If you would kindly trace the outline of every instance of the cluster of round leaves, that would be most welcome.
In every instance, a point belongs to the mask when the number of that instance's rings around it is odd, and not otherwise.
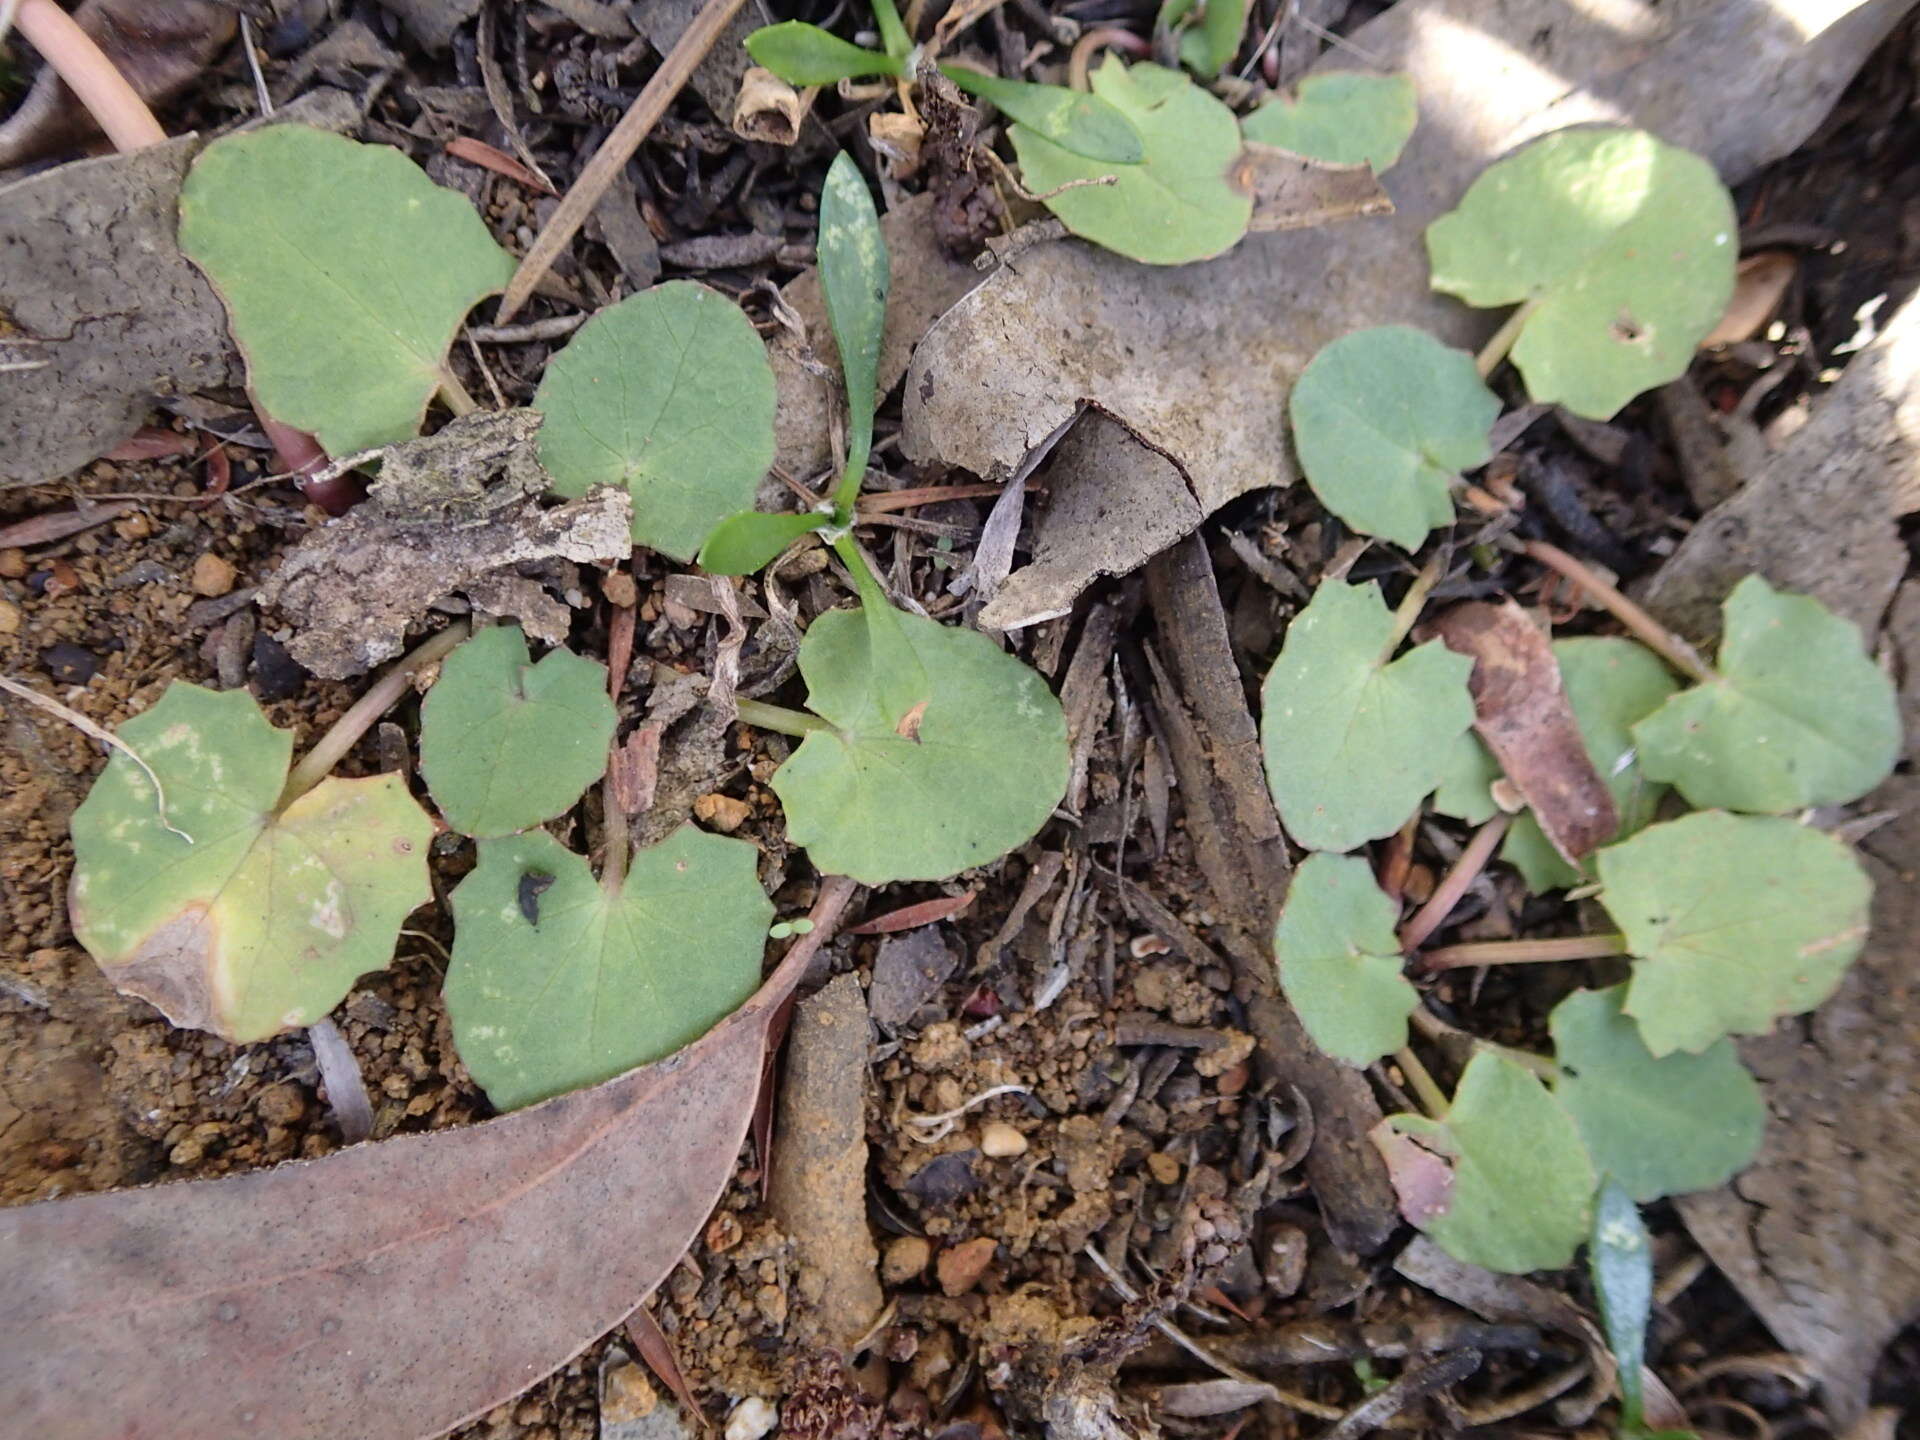
[[[1863,651],[1856,629],[1807,597],[1778,593],[1757,576],[1742,581],[1724,605],[1725,634],[1710,678],[1683,689],[1650,651],[1627,639],[1560,640],[1553,649],[1589,758],[1611,786],[1622,823],[1614,839],[1577,870],[1521,815],[1504,852],[1535,889],[1596,880],[1598,901],[1617,925],[1632,966],[1624,984],[1570,995],[1550,1017],[1557,1058],[1550,1084],[1497,1050],[1475,1056],[1445,1117],[1392,1116],[1376,1134],[1409,1217],[1462,1260],[1511,1271],[1563,1265],[1587,1234],[1596,1182],[1609,1176],[1639,1201],[1715,1185],[1746,1165],[1759,1141],[1764,1109],[1728,1037],[1766,1032],[1780,1016],[1810,1011],[1832,993],[1865,940],[1871,883],[1848,845],[1787,815],[1861,797],[1891,771],[1901,738],[1892,684]],[[1399,629],[1374,587],[1326,583],[1294,623],[1263,688],[1262,736],[1270,782],[1284,826],[1311,854],[1297,872],[1274,939],[1282,986],[1319,1047],[1359,1067],[1404,1047],[1418,994],[1405,976],[1394,907],[1353,848],[1395,832],[1436,788],[1435,807],[1478,823],[1492,815],[1498,767],[1470,732],[1469,661],[1432,641],[1394,659]],[[1667,786],[1701,810],[1653,824]]]

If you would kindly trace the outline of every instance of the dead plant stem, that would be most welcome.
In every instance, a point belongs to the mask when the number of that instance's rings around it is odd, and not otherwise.
[[[1627,953],[1625,936],[1617,932],[1569,937],[1464,943],[1422,953],[1415,964],[1422,973],[1495,964],[1546,963],[1606,958]]]
[[[191,835],[171,823],[168,815],[164,789],[158,776],[148,764],[133,748],[86,716],[8,677],[0,676],[0,688],[54,715],[93,739],[125,755],[145,774],[155,791],[155,806],[161,826],[192,845],[194,841]]]
[[[122,74],[71,16],[52,0],[21,0],[15,18],[19,30],[80,100],[117,151],[124,153],[164,142],[168,137],[149,109]]]
[[[1690,644],[1667,629],[1613,585],[1570,554],[1544,541],[1527,541],[1523,547],[1525,554],[1578,584],[1640,640],[1695,684],[1706,684],[1717,677]]]
[[[1477,831],[1454,865],[1427,901],[1400,931],[1403,952],[1411,954],[1442,925],[1488,863],[1511,822],[1511,816],[1503,813],[1495,816]]]

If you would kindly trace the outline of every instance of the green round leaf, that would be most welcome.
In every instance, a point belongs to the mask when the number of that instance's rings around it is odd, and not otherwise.
[[[1629,840],[1601,849],[1597,859],[1603,904],[1625,935],[1634,963],[1625,1006],[1653,1055],[1704,1051],[1726,1034],[1764,1034],[1778,1017],[1812,1010],[1832,993],[1866,937],[1872,881],[1849,848],[1835,837],[1785,819],[1710,811],[1651,826]]]
[[[1393,636],[1394,620],[1375,585],[1351,586],[1335,580],[1321,585],[1305,610],[1290,624],[1282,649],[1262,687],[1261,735],[1268,780],[1282,821],[1295,842],[1314,850],[1346,851],[1397,830],[1448,771],[1455,741],[1473,722],[1473,705],[1466,685],[1472,662],[1434,640],[1387,664],[1382,651]]]
[[[1073,232],[1130,258],[1153,264],[1182,264],[1219,255],[1244,236],[1252,214],[1252,196],[1230,183],[1230,171],[1242,150],[1239,129],[1227,107],[1176,71],[1145,63],[1128,68],[1110,54],[1092,79],[1094,93],[1117,108],[1138,132],[1145,153],[1141,164],[1128,166],[1086,159],[1018,123],[1009,130],[1028,190],[1043,194],[1074,182],[1116,175],[1117,184],[1077,187],[1046,198],[1045,204]]]
[[[731,300],[703,286],[681,280],[653,287],[598,313],[549,364],[533,404],[546,418],[539,435],[539,456],[558,494],[576,498],[598,483],[622,486],[633,494],[633,540],[680,560],[690,560],[722,519],[752,505],[759,482],[773,462],[775,393],[771,367],[752,325]]]
[[[1307,365],[1292,390],[1289,406],[1296,447],[1309,484],[1328,509],[1360,533],[1386,538],[1408,550],[1417,549],[1430,531],[1453,520],[1451,488],[1462,471],[1483,465],[1490,458],[1489,431],[1502,406],[1478,376],[1471,355],[1446,347],[1422,331],[1403,326],[1385,326],[1350,333],[1324,346]]]
[[[1560,1072],[1554,1092],[1577,1123],[1598,1170],[1617,1181],[1640,1202],[1718,1186],[1746,1166],[1758,1150],[1767,1118],[1760,1089],[1729,1040],[1720,1040],[1698,1055],[1677,1053],[1656,1059],[1648,1050],[1634,1021],[1623,1013],[1625,985],[1598,991],[1578,990],[1555,1007],[1549,1022]]]
[[[1008,80],[960,65],[941,64],[940,71],[961,90],[989,101],[1011,120],[1064,149],[1088,159],[1123,164],[1138,164],[1146,155],[1139,134],[1123,112],[1100,96],[1057,86]]]
[[[118,989],[151,1001],[177,1025],[206,1029],[234,1043],[249,1043],[317,1021],[336,1005],[359,976],[387,965],[404,916],[430,898],[426,861],[433,826],[397,776],[326,780],[275,815],[287,777],[293,736],[271,726],[245,691],[219,693],[176,681],[150,710],[127,721],[117,733],[161,778],[170,822],[192,841],[163,826],[149,779],[127,756],[116,751],[71,821],[76,863],[68,898],[74,932]]]
[[[1511,353],[1534,400],[1561,404],[1581,415],[1607,419],[1640,392],[1678,377],[1723,312],[1734,283],[1737,225],[1730,198],[1707,161],[1638,130],[1583,128],[1552,133],[1489,167],[1471,186],[1457,209],[1427,230],[1433,286],[1479,307],[1525,303],[1533,308]]]
[[[616,720],[604,666],[558,648],[534,664],[519,626],[501,625],[482,630],[448,656],[421,712],[420,762],[422,774],[448,824],[457,832],[478,837],[502,836],[533,827],[570,809],[605,771]]]
[[[516,267],[463,195],[437,186],[396,148],[352,141],[305,125],[273,125],[219,139],[202,151],[181,189],[180,243],[227,305],[253,393],[275,419],[313,433],[332,456],[343,456],[413,438],[437,387],[450,344],[468,310],[480,299],[503,289]]]
[[[745,47],[753,61],[794,86],[821,86],[835,84],[838,80],[874,76],[898,76],[903,73],[901,65],[888,54],[870,51],[846,41],[817,26],[797,21],[787,21],[758,29],[746,38]]]
[[[1375,881],[1370,866],[1360,858],[1316,853],[1307,857],[1295,874],[1275,933],[1275,951],[1282,988],[1317,1046],[1353,1067],[1365,1066],[1403,1047],[1407,1041],[1407,1017],[1419,1002],[1418,994],[1402,973],[1403,960],[1395,930],[1396,909]]]
[[[1491,793],[1491,785],[1501,778],[1502,772],[1499,764],[1476,733],[1469,730],[1456,739],[1448,753],[1445,765],[1431,801],[1434,810],[1476,826],[1488,821],[1499,808]]]
[[[1416,93],[1411,77],[1402,74],[1379,76],[1338,70],[1310,75],[1299,84],[1295,101],[1276,96],[1242,120],[1242,132],[1246,140],[1278,147],[1312,159],[1343,165],[1369,164],[1376,175],[1394,165],[1417,125]]]
[[[757,881],[755,847],[684,826],[659,844],[637,853],[617,895],[595,880],[585,861],[542,830],[479,843],[479,864],[452,894],[456,939],[444,993],[460,1057],[497,1109],[510,1110],[590,1085],[667,1056],[691,1042],[744,1002],[759,984],[766,934],[774,910]]]
[[[857,609],[832,611],[814,620],[801,645],[798,664],[809,688],[809,707],[833,727],[810,734],[771,780],[785,810],[790,840],[806,848],[817,869],[875,885],[900,880],[938,880],[1003,856],[1037,832],[1064,794],[1069,767],[1064,714],[1042,677],[977,632],[947,627],[914,615],[897,614],[898,629],[924,669],[925,707],[904,723],[883,699],[889,684],[876,670],[867,620]]]
[[[1633,728],[1646,774],[1673,783],[1693,806],[1771,813],[1854,801],[1887,777],[1900,752],[1901,727],[1893,683],[1863,651],[1858,630],[1809,597],[1774,591],[1759,575],[1749,575],[1737,585],[1724,605],[1725,627],[1715,680],[1682,692]]]
[[[1587,1235],[1596,1176],[1573,1119],[1528,1070],[1504,1056],[1484,1051],[1470,1061],[1444,1121],[1404,1113],[1386,1118],[1371,1134],[1387,1162],[1406,1217],[1460,1261],[1514,1274],[1566,1265]],[[1436,1161],[1448,1174],[1436,1175]]]

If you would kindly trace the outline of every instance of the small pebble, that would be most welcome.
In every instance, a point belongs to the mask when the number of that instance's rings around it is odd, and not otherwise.
[[[233,589],[238,574],[230,562],[213,552],[205,552],[199,556],[192,567],[190,583],[194,593],[206,598],[215,598],[226,595]]]
[[[998,1158],[1017,1156],[1027,1151],[1028,1145],[1026,1137],[1012,1125],[998,1121],[985,1124],[981,1130],[980,1149],[987,1157]]]
[[[53,680],[64,685],[83,685],[88,683],[98,671],[100,662],[97,656],[83,647],[67,642],[61,642],[46,649],[42,654],[43,665]]]
[[[1181,1172],[1180,1162],[1174,1157],[1163,1152],[1157,1152],[1147,1156],[1147,1166],[1155,1181],[1161,1184],[1173,1184],[1179,1179]]]
[[[604,1423],[625,1424],[642,1419],[653,1412],[659,1402],[657,1394],[641,1367],[629,1360],[610,1367],[602,1374],[601,1418]]]
[[[0,578],[23,578],[27,573],[28,567],[24,551],[19,548],[0,549]]]
[[[882,1278],[888,1286],[897,1286],[919,1277],[925,1270],[931,1256],[931,1248],[927,1239],[916,1236],[898,1236],[888,1242],[882,1258]]]
[[[615,571],[603,577],[601,589],[609,603],[621,608],[633,608],[638,598],[637,588],[632,576],[624,571]]]
[[[8,601],[0,600],[0,635],[11,635],[18,632],[21,624],[22,614],[18,606]]]
[[[753,1396],[741,1401],[730,1414],[725,1431],[725,1440],[757,1440],[771,1432],[778,1422],[778,1410],[763,1397]]]
[[[751,815],[751,806],[745,801],[715,793],[701,796],[694,801],[693,810],[696,818],[713,830],[729,834],[739,829]]]
[[[957,1297],[972,1290],[992,1265],[998,1243],[991,1237],[979,1237],[942,1251],[936,1263],[937,1274],[942,1291],[949,1297]]]

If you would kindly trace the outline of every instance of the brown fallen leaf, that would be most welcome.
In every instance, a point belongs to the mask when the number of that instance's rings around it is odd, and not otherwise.
[[[1249,142],[1232,169],[1231,183],[1253,195],[1254,205],[1249,231],[1259,233],[1299,229],[1364,217],[1392,214],[1393,204],[1367,165],[1332,165],[1273,147]]]
[[[634,1344],[641,1359],[657,1378],[668,1387],[679,1401],[686,1415],[705,1428],[706,1419],[680,1369],[670,1343],[650,1310],[643,1304],[629,1316],[625,1328],[627,1336]]]
[[[488,1410],[554,1370],[619,1322],[667,1275],[725,1187],[749,1122],[771,1016],[834,927],[855,886],[836,876],[822,887],[814,925],[742,1009],[679,1054],[589,1089],[469,1128],[392,1140],[248,1175],[53,1201],[0,1212],[0,1399],[8,1430],[44,1440],[120,1440],[193,1434],[403,1440],[439,1434]]]
[[[1705,350],[1749,340],[1761,331],[1777,310],[1798,270],[1798,260],[1791,252],[1762,251],[1743,257],[1738,264],[1734,289],[1721,319],[1701,342],[1699,348]]]
[[[1592,763],[1571,708],[1547,635],[1510,599],[1499,604],[1468,602],[1450,607],[1426,627],[1450,649],[1474,660],[1468,683],[1475,707],[1475,729],[1534,813],[1544,834],[1566,861],[1575,866],[1619,829],[1618,813],[1609,788]]]

